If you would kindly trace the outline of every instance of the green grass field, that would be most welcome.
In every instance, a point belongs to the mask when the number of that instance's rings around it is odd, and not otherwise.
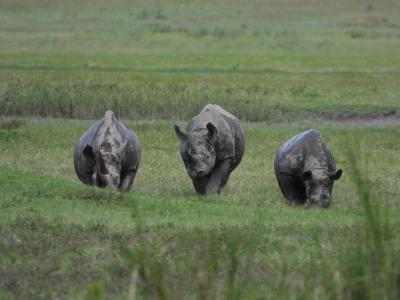
[[[34,0],[28,4],[23,1],[2,1],[0,12],[2,27],[0,34],[0,111],[7,115],[78,118],[95,119],[110,106],[122,116],[135,120],[186,120],[209,102],[217,103],[229,108],[242,119],[250,121],[278,121],[295,119],[307,112],[388,110],[398,108],[399,99],[400,31],[399,3],[395,1],[314,1],[233,1],[133,1],[114,1],[111,5],[106,1],[56,1]]]
[[[400,53],[400,2],[394,0],[374,1],[358,0],[218,1],[156,1],[48,0],[16,1],[5,0],[0,3],[0,299],[380,299],[398,299],[400,295],[400,234],[400,192],[398,188],[400,147]],[[243,120],[247,144],[243,161],[233,173],[222,195],[204,198],[196,195],[179,156],[179,142],[172,127],[176,122],[182,126],[207,103],[220,104]],[[132,191],[123,195],[82,185],[76,178],[72,157],[74,145],[83,132],[107,109],[112,109],[138,134],[142,145],[142,160]],[[311,209],[289,205],[281,195],[273,171],[273,159],[279,146],[294,134],[310,128],[319,128],[345,175],[335,184],[332,204],[329,209]],[[339,123],[335,117],[343,114],[355,117]]]

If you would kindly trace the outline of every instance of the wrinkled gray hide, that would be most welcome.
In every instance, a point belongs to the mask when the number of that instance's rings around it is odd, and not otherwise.
[[[123,192],[129,191],[137,172],[141,156],[139,139],[135,133],[128,129],[120,122],[112,111],[107,111],[102,119],[97,122],[84,133],[79,140],[75,148],[74,157],[74,164],[77,176],[83,183],[100,187],[110,187],[116,190]]]
[[[195,189],[199,194],[206,195],[220,193],[227,182],[230,174],[239,164],[244,153],[245,147],[244,131],[238,119],[217,105],[207,104],[202,111],[189,122],[185,132],[181,131],[179,127],[175,125],[175,131],[181,142],[180,152],[186,169],[188,174],[191,178]]]
[[[334,181],[339,179],[342,174],[342,170],[336,170],[335,161],[325,142],[318,131],[314,129],[311,129],[295,136],[281,146],[276,155],[274,164],[275,174],[284,197],[288,200],[300,204],[306,203],[321,207],[329,207]]]

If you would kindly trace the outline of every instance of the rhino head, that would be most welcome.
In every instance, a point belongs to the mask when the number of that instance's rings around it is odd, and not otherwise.
[[[192,178],[200,178],[208,175],[215,166],[216,156],[215,146],[217,139],[217,128],[212,123],[208,123],[205,129],[191,132],[184,132],[175,124],[175,131],[181,142],[181,156],[184,162],[188,175]]]
[[[124,141],[119,148],[112,147],[110,143],[104,142],[98,147],[94,149],[89,145],[86,146],[83,152],[84,156],[91,159],[95,162],[96,170],[94,174],[94,181],[98,187],[110,187],[115,190],[119,187],[121,180],[121,172],[123,159],[126,147],[128,146],[128,141]]]
[[[312,171],[308,170],[303,172],[302,176],[306,189],[307,200],[310,205],[321,207],[328,207],[331,201],[331,197],[334,181],[340,179],[343,170],[339,169],[330,173],[323,169],[316,169]]]

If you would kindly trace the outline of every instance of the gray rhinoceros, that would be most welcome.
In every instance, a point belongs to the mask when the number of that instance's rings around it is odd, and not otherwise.
[[[315,129],[311,129],[293,137],[284,144],[281,147],[277,152],[274,164],[275,174],[284,197],[288,200],[298,204],[302,204],[306,203],[321,207],[329,207],[334,181],[339,179],[342,174],[342,169],[336,169],[335,161],[319,131]]]
[[[203,195],[219,194],[227,182],[230,174],[240,163],[244,153],[245,147],[244,131],[239,120],[234,116],[217,105],[207,104],[202,111],[189,122],[185,132],[175,125],[175,130],[177,135],[181,142],[180,152],[186,169],[188,174],[192,180],[196,192]]]
[[[138,169],[141,155],[141,148],[139,140],[136,134],[132,131],[128,129],[120,122],[112,111],[107,111],[102,119],[98,121],[83,134],[76,145],[74,155],[74,164],[76,173],[78,177],[83,183],[100,187],[110,187],[116,190],[123,192],[129,191]]]

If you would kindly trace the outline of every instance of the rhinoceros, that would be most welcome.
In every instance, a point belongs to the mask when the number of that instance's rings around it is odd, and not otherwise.
[[[123,125],[112,111],[106,111],[105,116],[88,129],[81,137],[76,145],[74,155],[74,164],[76,173],[80,181],[86,184],[101,187],[110,187],[115,190],[123,192],[129,191],[136,175],[138,169],[141,156],[141,148],[139,140],[136,134]]]
[[[299,204],[307,204],[311,206],[326,207],[330,206],[332,192],[334,181],[338,180],[342,174],[342,169],[336,169],[335,160],[328,148],[319,131],[315,129],[311,129],[293,137],[284,144],[281,147],[277,152],[274,164],[275,174],[280,188],[285,198],[290,201]]]
[[[206,195],[219,194],[227,182],[231,173],[240,163],[244,153],[245,147],[245,143],[244,132],[240,122],[237,118],[217,105],[208,104],[187,125],[186,131],[182,131],[176,124],[175,129],[177,135],[181,142],[180,153],[184,163],[187,172],[192,181],[196,192],[202,195]]]

